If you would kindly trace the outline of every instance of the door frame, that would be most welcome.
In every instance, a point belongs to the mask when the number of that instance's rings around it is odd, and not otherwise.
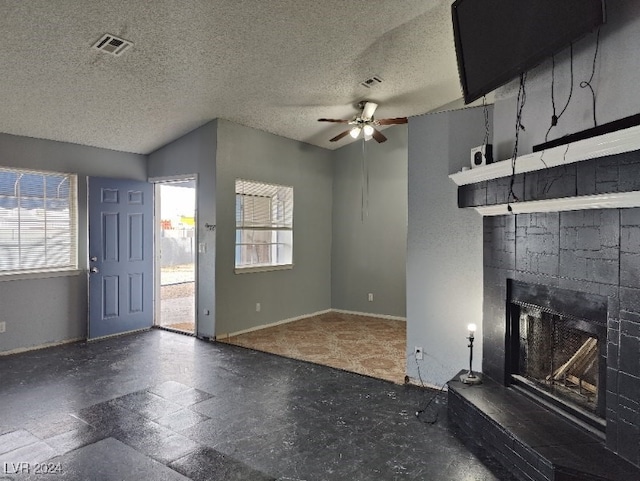
[[[198,314],[199,257],[199,234],[198,197],[199,187],[198,174],[183,174],[167,176],[151,177],[147,181],[153,184],[154,194],[154,214],[153,219],[154,229],[154,268],[153,327],[159,327],[158,319],[161,311],[161,265],[160,250],[159,246],[161,234],[161,204],[160,185],[193,180],[195,184],[195,195],[196,199],[194,211],[194,222],[195,226],[194,239],[194,332],[194,336],[198,337]]]

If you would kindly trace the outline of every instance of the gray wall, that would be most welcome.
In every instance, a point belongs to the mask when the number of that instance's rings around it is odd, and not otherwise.
[[[0,335],[0,352],[42,345],[48,343],[86,337],[87,327],[87,237],[86,176],[114,177],[146,180],[146,158],[142,155],[132,154],[67,143],[0,134],[0,165],[6,167],[29,168],[78,174],[79,242],[79,267],[83,272],[74,275],[23,280],[5,280],[0,277],[0,320],[7,323],[7,332]]]
[[[467,327],[469,323],[477,323],[479,339],[481,335],[482,295],[482,218],[474,211],[457,209],[457,187],[447,176],[470,164],[470,148],[482,144],[485,130],[483,108],[476,108],[417,117],[409,119],[408,169],[407,309],[407,374],[416,380],[419,376],[418,367],[413,356],[415,345],[423,348],[424,360],[419,362],[421,379],[432,385],[443,385],[468,364]],[[482,355],[479,343],[474,352],[476,368],[480,368]]]
[[[406,126],[396,126],[384,131],[389,140],[381,145],[372,141],[364,143],[365,170],[368,174],[368,205],[362,210],[362,188],[367,182],[363,180],[363,142],[359,141],[348,145],[334,152],[332,263],[332,308],[376,314],[406,317],[407,166],[407,144],[408,130]],[[368,292],[374,295],[373,303],[368,301]]]
[[[169,178],[197,174],[197,230],[195,243],[205,243],[207,252],[197,254],[197,334],[202,337],[213,337],[215,333],[216,278],[215,274],[216,252],[216,232],[205,229],[205,224],[216,225],[216,158],[218,121],[214,120],[150,154],[148,161],[148,170],[149,178]]]
[[[222,335],[331,308],[331,242],[332,164],[330,151],[225,121],[219,120],[218,127],[216,196],[217,236],[215,276],[216,280],[216,335]],[[235,178],[294,186],[294,268],[290,270],[238,274],[234,274],[235,238]],[[261,311],[256,313],[255,306],[258,301],[261,305]]]
[[[606,2],[607,12],[607,23],[602,27],[596,73],[592,83],[597,95],[597,117],[599,125],[640,112],[640,100],[638,82],[638,68],[640,61],[640,3],[635,0],[616,0]],[[550,124],[552,114],[551,93],[552,67],[550,59],[529,73],[526,85],[527,98],[523,113],[523,124],[527,130],[520,132],[519,155],[530,153],[533,145],[543,143]],[[571,101],[566,111],[549,135],[550,140],[593,127],[592,112],[592,99],[589,89],[579,87],[580,82],[588,79],[591,74],[596,38],[595,33],[581,39],[574,47],[574,87]],[[514,82],[497,92],[494,117],[494,143],[497,147],[499,160],[510,158],[512,154],[515,129],[516,99],[518,83]],[[570,87],[570,70],[569,49],[556,56],[555,81],[556,112],[560,113],[568,98]]]

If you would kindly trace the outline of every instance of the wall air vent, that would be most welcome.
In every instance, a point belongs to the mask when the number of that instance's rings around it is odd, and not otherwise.
[[[383,79],[378,75],[374,75],[369,78],[366,79],[359,84],[364,87],[371,89],[369,88],[371,88],[382,83]]]
[[[110,34],[104,34],[93,46],[93,48],[116,56],[119,56],[130,47],[134,44],[129,41],[115,36]]]

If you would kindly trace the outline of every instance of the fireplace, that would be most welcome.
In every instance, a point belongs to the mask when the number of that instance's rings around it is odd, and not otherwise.
[[[606,448],[640,468],[640,268],[640,152],[603,152],[598,146],[603,139],[595,139],[590,152],[575,150],[575,162],[554,166],[531,155],[531,172],[516,173],[512,185],[521,202],[513,203],[508,212],[505,198],[510,164],[504,164],[507,177],[500,177],[493,168],[459,173],[459,206],[475,206],[483,216],[483,270],[482,375],[505,388],[505,393],[527,390],[549,403],[585,414],[606,438]],[[542,336],[548,343],[539,355],[531,354],[542,341],[535,336]],[[565,388],[570,389],[565,399],[557,393]],[[560,349],[555,348],[554,337],[559,337]],[[542,427],[533,424],[531,429],[538,431]],[[555,425],[546,429],[552,435]],[[568,333],[556,332],[568,327]],[[491,173],[490,178],[478,176]]]
[[[508,319],[506,371],[509,375],[508,382],[518,384],[532,395],[597,428],[604,430],[606,407],[606,342],[607,298],[603,296],[553,287],[509,280],[507,285]]]
[[[640,345],[640,312],[633,327],[627,319],[630,313],[619,310],[621,299],[600,293],[608,291],[591,284],[570,282],[565,278],[546,276],[532,276],[528,273],[490,267],[486,272],[483,337],[483,384],[469,386],[459,381],[457,375],[449,383],[448,406],[449,420],[462,439],[473,440],[489,452],[519,479],[547,481],[556,480],[640,480],[637,431],[626,434],[635,427],[627,421],[637,414],[629,408],[638,404],[640,388],[633,378],[617,367],[626,368],[627,358],[631,358],[629,364],[636,370]],[[640,243],[640,225],[637,234]]]

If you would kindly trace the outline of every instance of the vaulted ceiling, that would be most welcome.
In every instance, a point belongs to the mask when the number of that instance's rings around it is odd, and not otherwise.
[[[0,0],[2,43],[0,50],[0,132],[146,154],[217,117],[325,148],[335,148],[344,144],[327,142],[344,126],[316,122],[319,117],[346,118],[355,115],[357,102],[364,99],[380,103],[376,117],[414,116],[436,109],[461,97],[455,57],[449,0],[102,0]],[[118,57],[91,47],[106,32],[134,43]],[[377,75],[384,81],[368,89],[360,82]]]

